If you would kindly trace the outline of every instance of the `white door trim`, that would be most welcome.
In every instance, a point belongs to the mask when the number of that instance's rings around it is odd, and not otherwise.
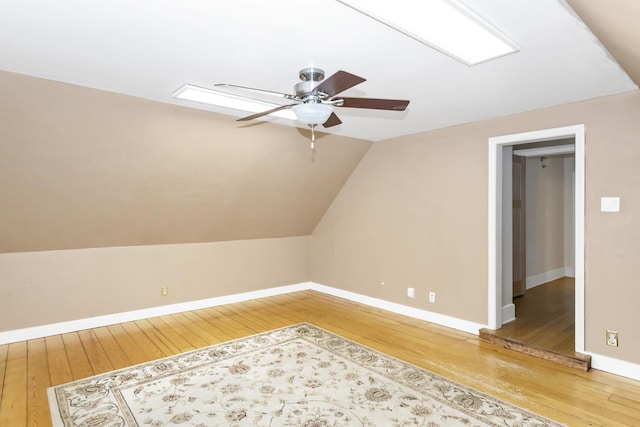
[[[493,137],[489,138],[489,155],[488,230],[488,327],[493,330],[502,326],[502,218],[502,148],[511,145],[567,138],[573,137],[575,141],[575,298],[575,351],[584,353],[585,329],[584,331],[585,251],[584,237],[585,231],[585,125],[578,125]]]

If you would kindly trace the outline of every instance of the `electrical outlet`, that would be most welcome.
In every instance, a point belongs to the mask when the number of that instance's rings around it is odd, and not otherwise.
[[[606,344],[609,346],[618,347],[618,333],[617,331],[607,330],[606,333]]]
[[[430,303],[435,303],[436,299],[436,293],[434,292],[429,292],[428,299]]]
[[[161,289],[161,296],[168,296],[168,286],[162,286]]]
[[[415,298],[415,289],[413,288],[407,288],[407,296],[410,298]]]

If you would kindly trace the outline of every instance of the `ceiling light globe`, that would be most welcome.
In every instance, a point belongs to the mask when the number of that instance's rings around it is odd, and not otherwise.
[[[303,103],[291,107],[299,122],[309,125],[316,125],[325,123],[333,111],[333,107],[330,105],[319,103]]]

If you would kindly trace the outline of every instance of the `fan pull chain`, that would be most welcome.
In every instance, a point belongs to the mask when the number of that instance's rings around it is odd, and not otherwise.
[[[314,150],[315,148],[315,134],[314,130],[316,125],[314,124],[312,124],[310,125],[311,129],[311,141],[310,146],[311,150]]]

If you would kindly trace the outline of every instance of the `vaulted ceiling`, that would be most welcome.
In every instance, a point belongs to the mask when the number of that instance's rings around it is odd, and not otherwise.
[[[260,1],[94,0],[0,0],[0,195],[0,252],[147,244],[198,242],[303,235],[310,233],[373,141],[633,90],[640,79],[640,32],[635,24],[640,16],[638,1],[538,0],[534,1],[464,0],[465,4],[498,27],[521,47],[519,53],[469,67],[333,0],[314,2],[295,0]],[[343,123],[320,136],[315,153],[309,149],[309,131],[281,118],[242,124],[235,121],[243,112],[176,100],[171,95],[185,82],[210,88],[215,83],[227,83],[291,93],[300,69],[309,66],[321,67],[329,74],[343,69],[368,79],[344,95],[411,99],[406,112],[339,109]]]

